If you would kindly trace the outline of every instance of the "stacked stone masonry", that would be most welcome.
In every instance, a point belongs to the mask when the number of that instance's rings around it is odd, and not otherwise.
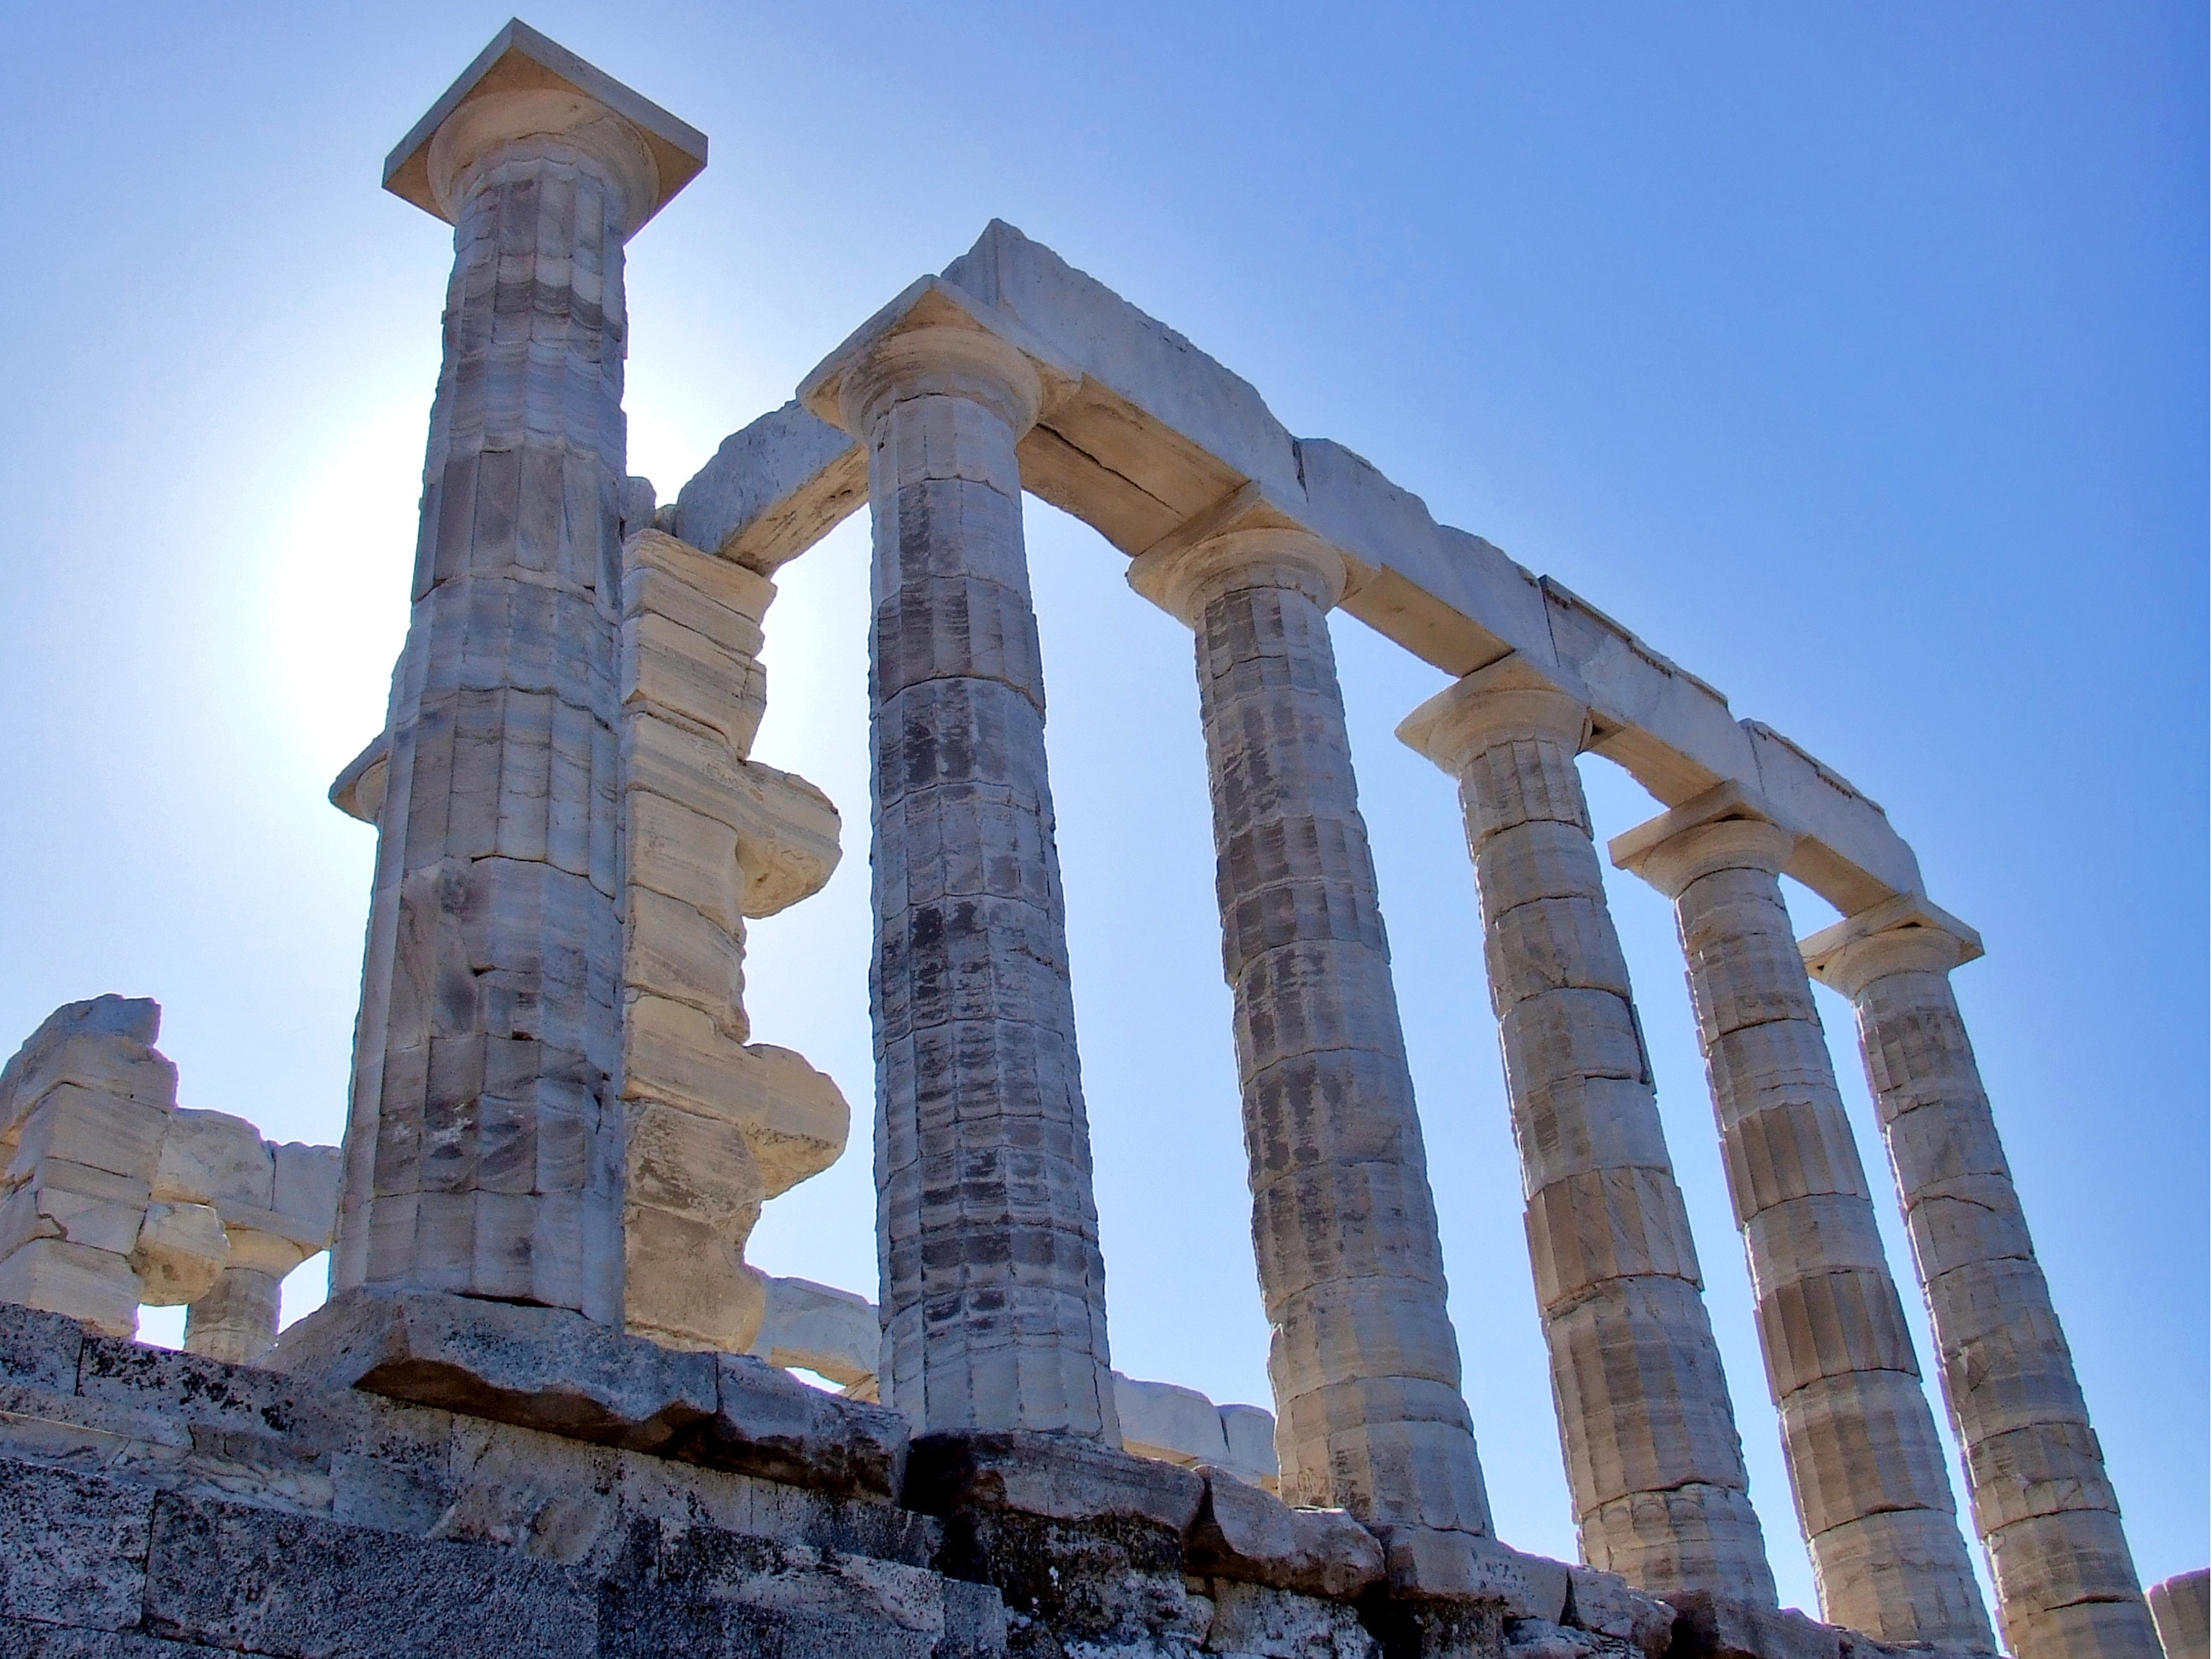
[[[1613,856],[1673,898],[1730,1192],[1746,1247],[1771,1395],[1778,1407],[1797,1515],[1813,1559],[1824,1614],[1890,1640],[1991,1644],[1990,1631],[1957,1522],[1941,1444],[1876,1226],[1873,1204],[1779,884],[1791,839],[1729,785],[1613,842]]]
[[[1459,781],[1483,921],[1485,952],[1527,1200],[1526,1226],[1551,1365],[1561,1443],[1585,1559],[1662,1594],[1697,1589],[1770,1603],[1775,1593],[1683,1203],[1661,1127],[1647,1054],[1603,887],[1575,758],[1589,730],[1586,710],[1525,674],[1510,659],[1458,684],[1408,718],[1400,735]]]
[[[276,1340],[281,1281],[295,1267],[328,1248],[334,1223],[339,1170],[337,1147],[266,1143],[250,1122],[226,1114],[178,1108],[176,1069],[155,1048],[161,1012],[153,1000],[108,995],[57,1009],[0,1073],[0,1299],[83,1318],[110,1335],[134,1334],[141,1305],[185,1306],[187,1350],[243,1364],[260,1358]]]
[[[1339,1504],[1371,1522],[1488,1534],[1491,1523],[1446,1302],[1442,1256],[1365,825],[1361,817],[1327,617],[1344,580],[1341,561],[1303,532],[1269,527],[1263,506],[1147,553],[1131,569],[1132,581],[1194,629],[1200,708],[1209,764],[1224,973],[1231,989],[1257,1267],[1272,1334],[1269,1360],[1284,1493],[1296,1502]]]

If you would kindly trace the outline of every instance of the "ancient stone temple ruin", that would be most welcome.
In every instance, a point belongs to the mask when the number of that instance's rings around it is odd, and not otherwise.
[[[30,1655],[1236,1655],[1827,1659],[1911,1650],[2069,1659],[2205,1651],[2203,1574],[2143,1591],[1948,980],[1981,944],[1926,896],[1912,851],[1870,799],[1578,597],[1455,527],[1342,446],[1288,434],[1245,381],[1006,224],[893,298],[667,501],[625,466],[623,248],[706,163],[704,137],[519,22],[505,28],[391,155],[384,182],[455,233],[407,632],[385,725],[331,791],[378,838],[343,1154],[179,1105],[154,1003],[106,996],[58,1010],[1,1074],[0,1652]],[[1129,557],[1129,585],[1192,630],[1273,1413],[1113,1370],[1022,521],[1025,489],[1083,520]],[[1460,792],[1526,1200],[1527,1232],[1582,1560],[1551,1562],[1493,1537],[1480,1455],[1469,1407],[1329,629],[1340,609],[1454,678],[1399,730]],[[763,1204],[847,1152],[851,1109],[830,1078],[748,1026],[744,927],[817,892],[838,862],[846,820],[817,787],[751,759],[775,573],[864,504],[872,516],[876,1298],[756,1272],[744,1251]],[[1625,767],[1661,810],[1605,851],[1674,902],[1819,1617],[1779,1608],[1729,1396],[1583,793],[1581,755]],[[1899,1293],[1814,1006],[1814,978],[1849,998],[1910,1233],[1917,1299]],[[1907,1308],[1926,1308],[1972,1504],[1958,1516]],[[327,1246],[331,1299],[278,1337],[278,1280]],[[183,1353],[131,1342],[139,1305],[190,1306]],[[1800,941],[1782,902],[1786,874],[1846,918]],[[1974,1577],[1970,1533],[1997,1591],[1994,1632]]]

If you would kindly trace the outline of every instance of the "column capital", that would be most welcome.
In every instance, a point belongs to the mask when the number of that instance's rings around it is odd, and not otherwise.
[[[1344,556],[1276,501],[1263,484],[1255,480],[1188,520],[1131,561],[1126,577],[1134,591],[1194,629],[1207,603],[1220,593],[1257,574],[1264,586],[1297,588],[1327,611],[1342,599],[1349,574]]]
[[[1910,972],[1948,973],[1984,955],[1982,939],[1973,928],[1916,894],[1902,894],[1820,931],[1799,942],[1809,975],[1854,1000],[1865,987],[1890,975]]]
[[[1559,689],[1553,680],[1516,652],[1468,674],[1417,708],[1395,728],[1398,738],[1456,780],[1474,756],[1499,743],[1519,739],[1553,742],[1575,753],[1585,746],[1591,728],[1587,704]]]
[[[448,222],[456,220],[472,172],[505,144],[534,137],[554,140],[583,150],[605,167],[623,194],[623,235],[634,234],[705,167],[708,147],[705,135],[516,19],[501,30],[386,159],[384,188]]]
[[[1756,869],[1778,877],[1786,865],[1798,836],[1778,823],[1775,812],[1759,793],[1736,781],[1727,781],[1609,841],[1608,855],[1615,866],[1635,873],[1673,899],[1701,877],[1725,869]]]
[[[1010,318],[995,313],[965,291],[933,276],[919,279],[868,320],[810,373],[799,386],[799,400],[817,416],[865,441],[871,420],[887,404],[912,397],[944,394],[982,403],[1009,422],[1018,439],[1080,381],[1080,373]]]

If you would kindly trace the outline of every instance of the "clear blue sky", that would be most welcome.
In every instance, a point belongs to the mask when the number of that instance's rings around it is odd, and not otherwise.
[[[665,495],[879,303],[1003,216],[1251,380],[1292,429],[1371,457],[1437,513],[1564,581],[1821,757],[1888,806],[1933,896],[1979,927],[1990,950],[1957,981],[2148,1578],[2205,1564],[2207,1545],[2205,20],[2201,6],[2117,4],[538,6],[529,21],[709,133],[710,168],[632,246],[631,464]],[[449,240],[443,228],[376,188],[386,151],[506,18],[498,4],[67,8],[10,1],[0,56],[11,255],[0,270],[8,391],[0,406],[0,1049],[63,1000],[115,990],[163,1002],[185,1103],[242,1112],[274,1135],[340,1134],[372,838],[322,792],[381,720],[413,526]],[[1265,1334],[1253,1280],[1187,636],[1128,593],[1110,549],[1032,502],[1030,544],[1053,700],[1051,735],[1117,1363],[1139,1374],[1263,1402]],[[1389,735],[1441,679],[1354,623],[1337,638],[1444,1230],[1468,1389],[1503,1534],[1553,1554],[1571,1552],[1470,881],[1448,783]],[[868,1089],[863,525],[790,567],[770,617],[771,708],[760,752],[821,782],[845,808],[847,861],[821,898],[754,931],[750,978],[757,1030],[807,1053],[842,1082],[864,1127]],[[1810,1606],[1667,905],[1632,880],[1615,902],[1784,1598]],[[874,1280],[866,1151],[769,1208],[753,1255],[769,1269],[871,1290]],[[1585,763],[1601,834],[1654,810],[1624,775]],[[1823,1013],[1879,1181],[1881,1164],[1845,1010]],[[1805,930],[1831,920],[1820,900],[1792,894]]]

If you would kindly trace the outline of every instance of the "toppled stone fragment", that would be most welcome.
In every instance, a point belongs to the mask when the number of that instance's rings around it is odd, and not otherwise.
[[[1205,1480],[1190,1471],[1113,1450],[1085,1439],[1023,1431],[947,1433],[920,1436],[913,1443],[903,1502],[925,1514],[946,1515],[967,1510],[1012,1510],[1036,1516],[1077,1522],[1124,1517],[1152,1522],[1182,1534],[1195,1519],[1205,1492]]]
[[[1678,1659],[1842,1659],[1842,1633],[1793,1609],[1777,1609],[1699,1590],[1668,1597],[1677,1614],[1671,1654]]]
[[[1568,1600],[1564,1621],[1578,1629],[1627,1642],[1654,1659],[1667,1652],[1675,1622],[1675,1611],[1668,1602],[1631,1587],[1620,1576],[1583,1565],[1570,1566]]]
[[[1409,1528],[1389,1528],[1384,1540],[1386,1569],[1392,1590],[1400,1595],[1497,1602],[1508,1619],[1560,1620],[1567,1600],[1569,1569],[1561,1563],[1518,1552],[1492,1539],[1468,1534]]]
[[[1191,1571],[1315,1595],[1350,1598],[1383,1577],[1383,1547],[1346,1510],[1293,1509],[1273,1495],[1210,1467],[1199,1471],[1206,1482],[1206,1495],[1185,1545]]]

